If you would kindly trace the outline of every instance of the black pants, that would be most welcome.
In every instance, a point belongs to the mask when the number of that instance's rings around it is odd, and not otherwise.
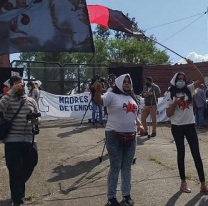
[[[25,184],[32,174],[33,171],[35,166],[37,165],[38,159],[37,147],[36,143],[33,144],[24,142],[12,142],[10,143],[5,143],[5,155],[6,163],[9,173],[10,186],[11,196],[12,202],[16,204],[22,204],[25,197]]]
[[[185,161],[184,163],[185,155],[185,147],[184,142],[185,136],[190,147],[191,153],[194,160],[195,165],[198,173],[199,179],[201,182],[205,181],[204,171],[203,166],[202,160],[200,155],[198,137],[195,128],[194,124],[189,124],[187,125],[183,125],[179,126],[175,125],[171,125],[171,130],[176,144],[177,150],[177,159],[179,172],[181,180],[185,180]]]

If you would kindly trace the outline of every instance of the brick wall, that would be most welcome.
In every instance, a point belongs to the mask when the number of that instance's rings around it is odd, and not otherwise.
[[[180,71],[184,72],[186,75],[187,81],[194,80],[198,79],[197,78],[197,71],[195,71],[186,64],[182,64],[184,65],[164,65],[148,66],[144,66],[143,69],[143,82],[146,77],[151,76],[156,84],[160,86],[162,94],[166,91],[170,84],[171,83],[169,83],[172,78],[174,74]],[[197,63],[195,64],[203,74],[205,76],[205,80],[208,79],[208,62],[205,62],[201,63]],[[208,84],[208,81],[206,81],[206,84]]]
[[[180,71],[184,72],[186,74],[187,80],[187,81],[192,80],[196,80],[197,76],[197,72],[190,68],[187,64],[173,65],[140,65],[125,63],[120,63],[114,62],[109,65],[110,68],[124,68],[126,69],[126,73],[128,73],[128,67],[135,67],[135,69],[142,69],[143,67],[143,74],[142,78],[143,84],[146,77],[151,76],[156,84],[161,88],[162,96],[164,93],[170,85],[170,81],[174,75],[176,73]],[[208,62],[205,62],[201,63],[194,64],[198,67],[205,77],[205,82],[208,86]],[[140,79],[139,76],[138,79]]]
[[[10,67],[10,64],[9,55],[4,55],[0,56],[0,67]]]

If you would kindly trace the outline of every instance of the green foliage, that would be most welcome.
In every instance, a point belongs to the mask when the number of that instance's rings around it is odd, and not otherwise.
[[[91,60],[91,63],[104,64],[108,64],[111,62],[135,63],[146,64],[166,64],[170,63],[169,58],[165,51],[158,50],[154,43],[148,40],[139,40],[129,34],[122,32],[114,31],[104,28],[97,26],[93,32],[95,49],[96,49],[96,58],[92,59],[94,54],[72,53],[58,53],[49,53],[51,52],[43,53],[24,53],[20,54],[20,60],[33,60],[37,61],[58,62],[61,64],[68,63],[89,63]],[[131,20],[133,27],[135,31],[141,31],[138,26],[138,24],[135,20],[135,18],[130,18],[128,14],[126,16]],[[153,35],[150,37],[154,39]]]
[[[147,64],[170,64],[169,57],[165,51],[160,51],[155,45],[152,41],[146,39],[140,40],[130,34],[127,34],[123,32],[114,31],[103,28],[97,26],[93,33],[96,55],[92,54],[80,53],[55,52],[53,53],[49,52],[43,53],[44,52],[24,53],[20,53],[20,60],[39,61],[45,61],[49,63],[45,64],[37,64],[33,62],[30,66],[34,68],[31,71],[31,75],[41,80],[41,76],[48,79],[52,81],[65,81],[64,86],[69,87],[72,86],[66,86],[66,81],[77,81],[78,75],[77,69],[78,65],[69,67],[64,70],[61,78],[59,69],[53,69],[58,66],[50,63],[51,62],[56,62],[62,65],[67,64],[80,64],[93,63],[107,65],[112,62],[129,63],[134,63],[146,65]],[[80,78],[82,82],[89,80],[93,75],[92,68],[87,68],[82,66],[79,68],[80,74]],[[105,76],[107,74],[107,70],[105,66],[102,68],[97,68],[95,73],[101,76]],[[133,28],[137,31],[142,31],[138,28],[138,24],[135,20],[135,18],[130,18],[133,24]],[[44,74],[43,69],[36,70],[34,67],[49,67],[49,64],[51,69]],[[54,86],[53,90],[55,90],[57,86]],[[152,40],[155,37],[151,36]]]

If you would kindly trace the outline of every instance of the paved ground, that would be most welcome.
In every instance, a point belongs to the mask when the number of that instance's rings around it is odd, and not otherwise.
[[[39,162],[32,177],[27,184],[27,198],[26,205],[63,206],[102,206],[106,205],[106,193],[107,175],[109,168],[108,156],[106,154],[101,164],[98,158],[101,154],[103,147],[104,129],[100,127],[96,129],[89,124],[85,123],[79,126],[79,122],[67,121],[50,121],[48,122],[43,122],[41,126],[41,133],[38,137],[39,153]],[[208,197],[200,193],[197,175],[188,146],[186,148],[186,170],[188,178],[188,183],[192,190],[192,194],[184,194],[179,191],[179,186],[180,182],[176,162],[176,154],[175,145],[172,141],[170,131],[169,124],[158,124],[157,137],[149,140],[145,137],[142,138],[138,137],[138,145],[136,153],[137,160],[135,165],[132,168],[132,196],[135,200],[135,206],[199,206],[208,206]],[[3,153],[3,143],[0,146],[0,206],[10,205],[8,181],[8,176]],[[208,139],[207,130],[200,130],[199,135],[202,159],[204,163],[205,171],[208,171]],[[118,187],[118,197],[121,201],[120,181]]]

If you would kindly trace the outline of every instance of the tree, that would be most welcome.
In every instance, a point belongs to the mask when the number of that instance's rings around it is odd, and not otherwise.
[[[20,53],[20,60],[40,61],[44,61],[48,62],[47,67],[49,64],[51,69],[47,72],[47,79],[50,79],[52,81],[56,81],[60,80],[60,68],[56,70],[54,69],[55,65],[49,63],[52,62],[58,62],[62,65],[67,63],[80,64],[93,63],[107,65],[112,62],[130,63],[147,64],[169,64],[169,56],[163,51],[158,50],[154,43],[151,41],[146,39],[142,40],[139,40],[135,37],[129,34],[122,32],[114,31],[97,26],[93,33],[95,49],[96,49],[96,55],[91,54],[73,53],[63,53],[59,52],[53,53],[49,52],[45,53],[35,52],[37,53]],[[78,77],[78,65],[67,68],[64,71],[64,78],[62,75],[62,81],[76,81]],[[82,82],[88,81],[93,75],[92,68],[82,67],[79,67],[80,74],[80,78]],[[103,68],[96,69],[96,73],[102,76],[107,75],[107,70],[104,65]],[[42,70],[33,69],[31,74],[36,78],[40,78]],[[133,28],[138,31],[142,31],[138,28],[138,24],[135,20],[135,18],[130,18],[132,22]],[[41,64],[32,63],[30,67],[39,67]],[[151,38],[155,38],[152,35]]]
[[[95,49],[96,49],[96,64],[108,64],[115,61],[127,63],[153,64],[160,64],[169,63],[169,56],[163,51],[158,50],[154,43],[151,41],[146,39],[140,41],[138,40],[130,34],[124,33],[125,32],[114,31],[104,28],[97,26],[93,32]],[[25,53],[20,55],[20,59],[23,60],[33,59],[36,61],[47,61],[58,62],[62,64],[65,63],[88,63],[92,60],[93,54],[72,53],[74,54],[66,53],[53,53],[47,52],[49,53],[30,53],[32,54]],[[141,31],[138,26],[138,24],[134,18],[130,18],[128,13],[126,16],[131,20],[133,28],[137,31]],[[151,38],[155,38],[152,35]]]

